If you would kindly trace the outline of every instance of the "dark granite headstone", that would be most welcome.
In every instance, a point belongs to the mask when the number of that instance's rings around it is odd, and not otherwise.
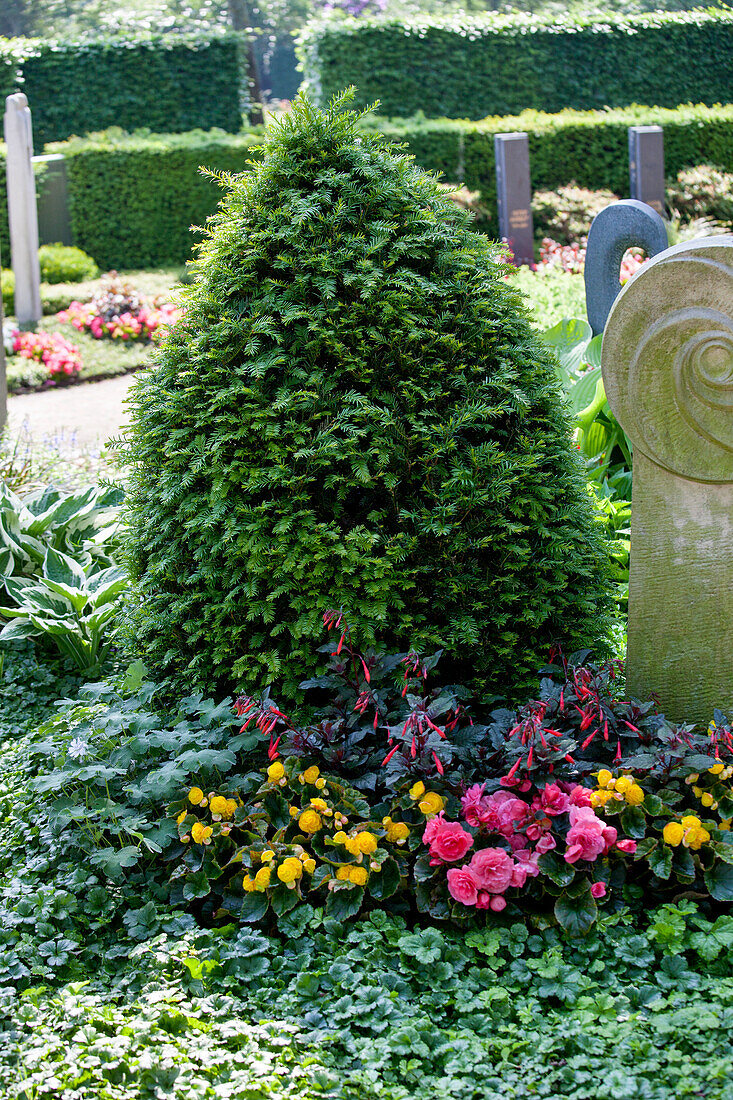
[[[659,214],[646,203],[631,199],[614,203],[602,210],[594,219],[588,235],[584,274],[585,278],[587,318],[595,335],[602,333],[611,308],[621,289],[619,278],[623,256],[629,247],[639,247],[650,258],[667,249],[668,241],[665,224]]]
[[[660,126],[638,126],[629,128],[630,195],[632,199],[636,199],[649,205],[660,215],[665,215],[665,186],[663,132]]]
[[[527,133],[496,134],[494,139],[499,227],[500,236],[509,242],[517,265],[534,263],[534,242],[529,163],[529,146]]]

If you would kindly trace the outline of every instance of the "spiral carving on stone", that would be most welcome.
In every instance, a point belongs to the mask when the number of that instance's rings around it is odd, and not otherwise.
[[[609,405],[634,445],[658,465],[682,477],[703,482],[733,482],[733,235],[699,239],[670,248],[643,267],[626,285],[612,308],[603,337],[602,368]]]

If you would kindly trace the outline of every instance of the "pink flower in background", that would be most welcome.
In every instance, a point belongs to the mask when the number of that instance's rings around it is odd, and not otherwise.
[[[635,854],[637,847],[637,842],[630,839],[623,839],[618,841],[617,841],[615,846],[617,850],[625,854]]]
[[[596,899],[604,897],[607,891],[605,883],[599,882],[595,882],[591,885],[590,890],[591,896]]]
[[[539,802],[542,810],[546,815],[555,816],[568,812],[571,802],[567,794],[556,784],[547,784],[541,793]]]
[[[608,851],[617,840],[617,831],[596,816],[591,807],[577,807],[573,806],[570,811],[571,826],[566,837],[567,847],[564,857],[568,863],[574,863],[581,859],[592,861]]]
[[[461,904],[469,906],[477,904],[478,896],[478,886],[469,869],[465,867],[450,868],[447,873],[448,890],[452,897]]]
[[[520,799],[506,791],[498,791],[493,794],[482,799],[477,809],[477,814],[479,822],[492,832],[498,832],[506,836],[511,836],[522,823],[526,821],[530,813],[528,805]]]
[[[63,384],[77,378],[82,366],[81,357],[77,347],[60,334],[42,331],[38,332],[17,332],[13,340],[13,352],[22,357],[46,365],[50,380],[56,384]]]
[[[463,858],[474,843],[472,835],[464,830],[458,822],[452,822],[440,821],[437,827],[432,827],[436,818],[428,824],[423,835],[423,841],[429,845],[431,864],[455,862]]]
[[[514,870],[514,861],[508,853],[500,848],[488,847],[475,853],[469,865],[470,870],[479,887],[494,895],[502,893],[510,886]]]

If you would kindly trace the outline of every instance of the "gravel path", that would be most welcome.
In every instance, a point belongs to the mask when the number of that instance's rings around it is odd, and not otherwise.
[[[127,411],[123,403],[135,375],[130,374],[106,380],[67,388],[8,397],[8,422],[11,435],[21,430],[26,422],[28,434],[35,440],[52,440],[60,437],[73,438],[80,447],[101,446],[111,437],[116,436],[127,421]]]

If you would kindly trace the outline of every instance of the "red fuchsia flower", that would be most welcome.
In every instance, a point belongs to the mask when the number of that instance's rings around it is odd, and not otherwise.
[[[482,849],[474,854],[470,863],[469,868],[480,889],[485,890],[492,894],[501,894],[510,886],[514,871],[514,861],[508,853],[500,848],[489,847]]]
[[[428,824],[423,835],[423,840],[429,847],[431,865],[456,862],[464,857],[469,849],[473,846],[474,840],[471,834],[465,831],[458,822],[448,822],[434,818]]]
[[[591,808],[573,806],[570,811],[570,827],[566,839],[568,846],[563,858],[569,863],[574,863],[581,859],[593,861],[610,850],[617,838],[617,830],[610,826],[597,817]]]
[[[605,896],[607,891],[606,886],[603,882],[595,882],[591,885],[590,890],[591,896],[596,899],[599,899]]]
[[[569,810],[571,803],[569,796],[555,783],[551,784],[547,784],[541,793],[539,801],[542,811],[546,814],[552,816],[557,816],[565,813]]]
[[[625,854],[635,854],[637,847],[637,842],[630,839],[623,839],[618,841],[617,841],[615,846],[617,850]]]
[[[478,886],[469,869],[465,867],[450,868],[447,873],[448,890],[454,900],[466,906],[476,906],[478,898]]]

